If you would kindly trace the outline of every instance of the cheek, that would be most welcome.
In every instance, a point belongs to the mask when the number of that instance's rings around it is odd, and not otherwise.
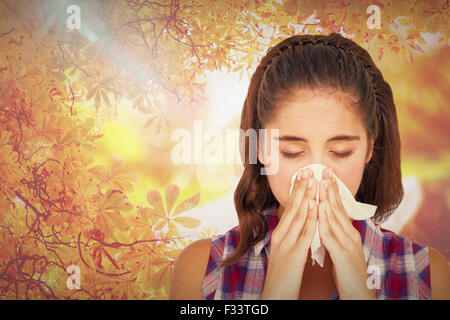
[[[358,191],[364,170],[364,166],[354,167],[347,167],[343,168],[335,169],[335,173],[351,192],[353,196],[354,198],[355,196],[357,191]]]
[[[298,168],[298,166],[286,164],[280,159],[280,166],[278,172],[275,174],[267,176],[270,187],[274,195],[277,200],[284,208],[287,203],[289,198],[289,193],[292,175]]]

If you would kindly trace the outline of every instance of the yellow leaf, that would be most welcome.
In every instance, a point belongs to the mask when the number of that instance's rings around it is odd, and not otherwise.
[[[88,132],[94,127],[95,121],[92,117],[88,117],[90,118],[87,118],[84,122],[82,126],[86,133],[87,132]]]
[[[165,225],[168,222],[165,220],[160,220],[154,227],[156,232],[156,230],[158,230],[162,229]]]
[[[232,68],[232,72],[236,72],[242,69],[243,67],[243,65],[236,65]]]
[[[166,205],[167,211],[169,215],[173,205],[177,199],[179,195],[180,190],[178,186],[172,184],[168,186],[167,186],[165,194],[166,201]]]
[[[98,165],[88,169],[89,172],[96,178],[101,181],[105,181],[107,179],[108,175],[107,169],[104,166]]]
[[[106,199],[104,203],[103,208],[107,210],[111,210],[128,211],[132,209],[132,205],[129,203],[127,198],[123,193],[122,191],[118,190],[112,190],[107,193]]]
[[[174,216],[178,215],[197,206],[200,198],[200,193],[199,193],[194,196],[184,201],[180,204],[177,207],[173,215]]]
[[[90,89],[87,94],[86,97],[86,101],[89,101],[94,95],[98,87],[93,87],[95,88]]]
[[[169,237],[170,237],[179,235],[179,231],[175,223],[173,223],[170,219],[168,222],[168,230],[166,234],[168,238]]]
[[[110,175],[111,175],[115,174],[123,164],[123,161],[118,159],[114,159],[112,165],[111,164]]]
[[[62,72],[50,71],[52,72],[50,72],[53,77],[55,77],[56,80],[60,81],[64,81],[66,78],[65,74]]]
[[[95,104],[94,104],[97,111],[98,111],[99,108],[101,103],[99,91],[97,91],[95,95]]]
[[[168,288],[171,273],[171,269],[169,264],[168,266],[162,267],[152,276],[152,287],[154,290],[158,290],[162,287]]]
[[[165,217],[167,216],[164,209],[162,200],[161,196],[159,192],[155,190],[152,190],[147,193],[147,199],[148,203],[156,209],[155,213],[159,216],[161,217]]]
[[[154,120],[158,119],[158,116],[156,115],[154,115],[150,117],[148,121],[147,119],[147,121],[142,128],[143,129],[145,129],[151,126],[151,125],[154,121]]]
[[[111,179],[112,187],[118,188],[119,189],[127,193],[132,192],[133,192],[134,188],[133,187],[132,182],[135,182],[137,180],[135,175],[131,173],[122,173],[116,175]]]
[[[76,129],[74,128],[69,130],[68,130],[64,136],[61,140],[61,144],[66,143],[68,143],[72,141],[75,137],[76,133]]]
[[[107,106],[111,108],[111,104],[107,94],[103,89],[99,90],[101,91],[101,95]]]
[[[187,228],[192,228],[192,229],[197,227],[201,224],[200,221],[194,218],[188,217],[175,217],[173,220],[173,221],[182,225]]]
[[[170,263],[170,261],[167,257],[163,256],[158,256],[160,257],[152,257],[150,261],[151,264],[154,265],[162,265]]]
[[[118,212],[116,211],[109,213],[107,216],[112,222],[116,228],[117,228],[120,230],[125,230],[128,224],[124,217]]]

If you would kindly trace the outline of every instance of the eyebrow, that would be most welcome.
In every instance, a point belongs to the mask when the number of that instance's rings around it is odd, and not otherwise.
[[[360,136],[342,135],[337,135],[327,140],[326,142],[339,141],[358,141],[360,140]],[[280,137],[278,136],[274,136],[273,139],[276,139],[280,141],[299,141],[308,142],[308,140],[302,137],[292,136],[288,135],[284,135]]]

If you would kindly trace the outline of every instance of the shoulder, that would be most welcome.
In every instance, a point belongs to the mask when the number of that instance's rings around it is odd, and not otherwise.
[[[390,259],[401,259],[405,256],[407,256],[409,252],[413,254],[416,261],[416,263],[420,263],[423,267],[425,259],[423,259],[426,254],[427,256],[427,246],[416,242],[408,238],[402,236],[393,231],[379,227],[381,234],[379,237],[382,247],[382,254],[386,257]]]
[[[176,259],[173,271],[170,290],[169,299],[202,299],[201,291],[202,283],[207,266],[212,240],[211,238],[207,238],[198,240],[185,247]]]
[[[439,252],[433,248],[429,247],[430,273],[431,286],[432,296],[433,299],[443,299],[447,300],[450,299],[450,271],[449,264],[446,258]]]
[[[396,259],[404,254],[405,245],[411,245],[416,265],[424,275],[428,272],[427,269],[429,262],[429,271],[430,283],[432,295],[432,299],[450,299],[450,265],[446,258],[437,250],[429,246],[422,245],[411,240],[400,236],[394,232],[380,227],[383,234],[383,247],[384,255],[392,259]],[[425,259],[427,255],[429,259]]]

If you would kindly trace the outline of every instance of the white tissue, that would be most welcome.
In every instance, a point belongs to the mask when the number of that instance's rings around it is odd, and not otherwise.
[[[351,192],[339,178],[335,175],[342,203],[346,212],[347,212],[348,216],[354,220],[364,220],[373,216],[376,212],[377,206],[356,201]],[[313,267],[316,261],[322,268],[325,256],[325,249],[321,244],[319,233],[319,227],[318,225],[319,221],[317,221],[316,231],[311,244],[311,255],[312,263]],[[316,163],[298,169],[293,175],[291,179],[291,184],[289,194],[290,197],[297,174],[300,170],[308,168],[312,171],[316,180],[318,181],[322,180],[322,171],[326,168],[324,165]],[[319,189],[317,189],[316,202],[319,203]]]

